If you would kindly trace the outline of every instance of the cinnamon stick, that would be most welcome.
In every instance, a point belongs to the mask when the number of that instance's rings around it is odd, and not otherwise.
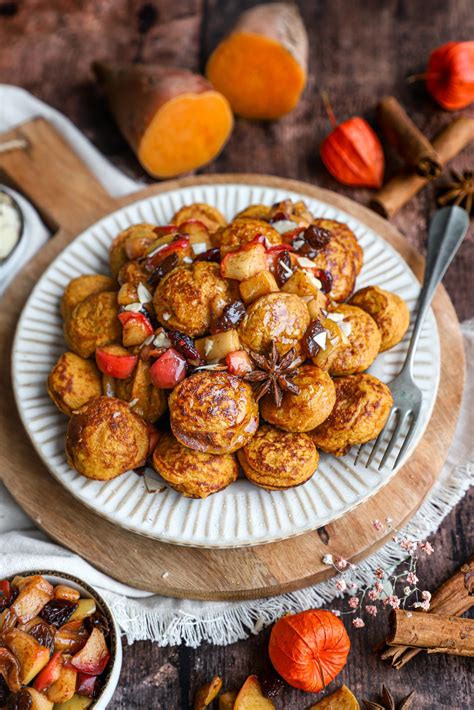
[[[444,582],[432,596],[429,614],[433,613],[459,616],[469,610],[474,604],[474,559],[462,565],[451,578]],[[400,669],[413,658],[420,653],[423,649],[402,645],[385,646],[381,653],[381,659],[390,660],[393,667]]]
[[[392,611],[390,622],[391,629],[386,642],[390,645],[404,645],[424,649],[431,653],[444,653],[455,655],[474,657],[474,620],[452,616],[446,616],[398,609]]]
[[[424,187],[428,184],[429,180],[418,175],[410,169],[405,169],[396,175],[376,193],[370,204],[375,211],[387,218],[391,217]],[[446,126],[436,137],[432,144],[439,156],[443,166],[453,158],[474,140],[474,119],[465,117],[459,117]]]
[[[388,95],[379,102],[378,113],[379,122],[387,139],[397,150],[404,159],[408,166],[412,168],[419,176],[430,178],[438,177],[442,170],[442,161],[436,150],[407,114],[396,98]]]

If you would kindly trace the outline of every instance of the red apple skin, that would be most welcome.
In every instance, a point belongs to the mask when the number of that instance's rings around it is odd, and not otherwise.
[[[80,695],[92,698],[93,696],[98,676],[87,675],[86,673],[78,672],[77,678],[76,689],[76,693]]]
[[[138,360],[138,355],[116,355],[109,353],[99,347],[95,352],[97,367],[102,373],[118,379],[126,379],[130,376],[134,369]]]
[[[249,356],[245,350],[239,350],[229,353],[226,357],[226,364],[230,374],[241,376],[253,370],[253,366]]]
[[[71,660],[71,665],[78,671],[92,676],[99,675],[103,672],[110,658],[110,654],[103,634],[99,629],[94,628],[86,644]]]
[[[148,456],[151,457],[158,443],[159,437],[159,433],[157,429],[153,425],[149,424],[149,443]]]
[[[40,692],[46,689],[59,679],[63,660],[61,651],[55,651],[53,654],[49,662],[40,672],[36,677],[33,684],[33,687]]]
[[[150,377],[154,386],[160,389],[171,389],[186,377],[186,361],[174,348],[170,348],[157,359],[150,369]]]

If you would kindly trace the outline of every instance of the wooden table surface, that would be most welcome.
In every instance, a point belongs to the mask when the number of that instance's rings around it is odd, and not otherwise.
[[[341,187],[326,172],[318,156],[318,145],[329,129],[318,91],[328,89],[337,116],[342,120],[357,113],[373,121],[376,101],[386,93],[396,94],[420,128],[430,137],[452,117],[434,105],[422,85],[407,84],[405,77],[423,70],[430,50],[448,41],[474,39],[472,0],[300,0],[300,6],[310,37],[310,77],[304,98],[293,113],[277,123],[264,124],[238,119],[231,140],[219,158],[205,170],[209,172],[261,172],[296,178],[339,191],[367,204],[369,192]],[[111,120],[91,77],[90,62],[100,58],[171,62],[199,71],[219,37],[229,28],[240,9],[256,4],[251,0],[159,0],[149,3],[137,0],[23,0],[8,2],[0,0],[0,82],[21,85],[68,115],[112,161],[131,176],[149,181]],[[183,647],[163,648],[145,641],[126,648],[120,685],[110,707],[116,709],[188,710],[195,688],[216,673],[223,676],[226,687],[237,687],[249,673],[258,672],[265,654],[268,630],[255,637],[227,647],[202,646],[195,651]],[[384,635],[384,620],[380,617],[363,631],[349,630],[353,647],[348,664],[338,679],[351,687],[360,699],[376,696],[382,682],[390,686],[399,699],[415,687],[417,694],[414,708],[460,710],[471,706],[470,660],[440,655],[420,655],[400,672],[387,669],[370,650]],[[435,589],[472,551],[472,538],[468,534],[473,498],[468,496],[449,514],[432,540],[436,552],[420,566],[420,577],[424,588]],[[474,240],[471,230],[444,280],[461,320],[473,317],[472,272],[474,265]],[[401,211],[393,221],[412,243],[424,251],[427,223],[435,207],[433,184]],[[315,699],[288,688],[278,699],[277,708],[287,710],[306,709]],[[452,162],[456,170],[473,166],[473,147]],[[390,155],[388,174],[398,165],[395,156]],[[463,113],[473,116],[472,107]]]

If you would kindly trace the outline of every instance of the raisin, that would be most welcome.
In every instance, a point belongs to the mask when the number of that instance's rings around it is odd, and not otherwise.
[[[216,247],[208,250],[197,255],[194,259],[194,261],[200,261],[220,263],[221,257],[220,252],[220,248]]]
[[[43,646],[49,649],[51,655],[54,649],[55,628],[43,621],[36,623],[32,628],[29,629],[28,633],[32,636]]]
[[[244,317],[246,313],[245,305],[241,300],[236,300],[224,308],[221,316],[216,321],[214,325],[213,332],[220,332],[230,330],[239,324]]]
[[[8,686],[3,676],[3,675],[0,674],[0,707],[4,707],[10,694],[10,691]]]
[[[192,365],[196,366],[204,363],[204,361],[201,357],[191,337],[179,331],[170,331],[167,335],[175,349],[189,361]]]
[[[66,600],[54,599],[45,605],[39,615],[49,624],[52,624],[58,628],[68,621],[78,606],[77,602]]]
[[[331,238],[331,234],[329,230],[315,226],[316,225],[309,225],[305,230],[303,236],[306,242],[319,251],[323,249],[329,242]]]
[[[2,611],[12,604],[14,597],[13,599],[14,590],[8,582],[5,584],[9,586],[5,589],[0,590],[0,611]]]
[[[318,318],[317,320],[311,322],[303,337],[303,347],[305,352],[307,356],[311,358],[315,357],[320,349],[320,347],[314,338],[325,330]]]
[[[151,274],[147,280],[148,285],[155,286],[160,282],[163,277],[177,266],[179,262],[179,258],[175,252],[174,252],[163,259],[156,267],[152,267],[152,271]]]
[[[86,629],[90,634],[94,628],[98,628],[103,634],[106,639],[109,636],[110,632],[109,624],[107,618],[101,611],[97,611],[90,616],[86,618],[84,624]]]
[[[311,259],[315,259],[318,254],[318,250],[311,246],[308,242],[304,241],[302,245],[297,249],[298,254],[307,258]]]
[[[7,710],[30,710],[33,704],[33,700],[31,695],[25,687],[18,692],[9,696],[7,704]]]
[[[270,224],[272,224],[279,221],[284,221],[289,220],[289,218],[287,214],[283,211],[276,211],[272,216],[270,220]]]
[[[291,276],[292,274],[290,253],[286,250],[279,252],[276,262],[276,268],[275,273],[276,281],[281,288]]]
[[[321,289],[323,293],[328,293],[331,291],[333,283],[333,278],[331,272],[324,270],[320,269],[317,274],[317,278],[321,281]]]

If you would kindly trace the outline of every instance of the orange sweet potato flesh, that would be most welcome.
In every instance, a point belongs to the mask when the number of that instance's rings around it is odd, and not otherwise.
[[[330,695],[310,707],[309,710],[360,710],[360,706],[357,700],[347,686],[343,685],[340,688]]]
[[[118,65],[95,63],[93,67],[99,83],[105,92],[112,113],[121,131],[147,172],[156,178],[169,178],[191,171],[206,164],[218,155],[227,141],[233,127],[233,117],[228,101],[204,77],[182,69],[140,64]]]
[[[296,5],[283,2],[259,5],[243,13],[227,38],[222,41],[213,52],[207,64],[206,74],[213,86],[227,98],[234,112],[246,118],[271,120],[281,117],[292,110],[298,102],[306,82],[308,45],[307,35]]]

